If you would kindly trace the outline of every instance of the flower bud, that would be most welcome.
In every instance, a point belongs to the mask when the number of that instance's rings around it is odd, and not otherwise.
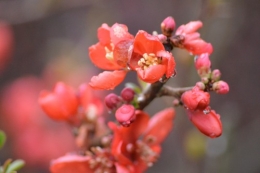
[[[200,89],[200,90],[204,90],[205,88],[205,84],[202,82],[197,82],[196,85],[196,87]]]
[[[229,86],[226,82],[222,81],[218,81],[214,83],[213,84],[213,89],[216,93],[221,94],[225,94],[229,92]]]
[[[133,89],[129,88],[124,88],[121,92],[121,96],[125,101],[130,102],[132,101],[135,95],[135,93]]]
[[[122,126],[126,126],[126,127],[130,125],[135,119],[136,117],[135,113],[135,109],[133,105],[125,104],[123,105],[118,109],[117,110],[115,114],[115,116],[117,120]]]
[[[181,100],[186,108],[190,110],[204,110],[209,105],[210,101],[210,94],[207,92],[202,91],[197,87],[195,87],[191,90],[187,91],[182,94]]]
[[[216,69],[212,71],[211,77],[212,81],[218,81],[220,79],[221,75],[221,74],[220,70]]]
[[[106,105],[108,109],[113,109],[117,108],[119,103],[121,102],[120,98],[115,94],[113,93],[108,94],[105,98],[105,105]]]
[[[202,54],[198,56],[195,57],[195,67],[197,70],[199,75],[201,75],[209,73],[211,69],[210,66],[211,68],[211,62],[209,58],[209,54],[207,53],[203,53],[205,54]]]
[[[212,138],[214,138],[219,137],[222,133],[222,124],[220,120],[220,116],[213,110],[212,110],[206,114],[201,111],[189,111],[188,114],[193,124],[204,134]]]
[[[175,23],[174,19],[170,16],[166,18],[165,18],[161,24],[161,28],[162,32],[165,36],[169,37],[171,36],[173,31],[175,28]]]

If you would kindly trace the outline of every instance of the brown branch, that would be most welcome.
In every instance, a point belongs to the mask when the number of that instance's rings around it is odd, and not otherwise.
[[[175,88],[168,86],[163,86],[160,91],[157,95],[157,97],[166,96],[170,96],[180,99],[182,94],[186,91],[190,90],[194,87],[187,87],[179,88]]]

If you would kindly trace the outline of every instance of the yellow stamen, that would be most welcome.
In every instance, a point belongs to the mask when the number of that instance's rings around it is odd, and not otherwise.
[[[161,57],[155,57],[157,56],[153,53],[148,53],[150,54],[144,53],[142,58],[140,58],[140,60],[138,62],[138,66],[139,66],[143,69],[145,70],[146,69],[153,65],[156,65],[161,64],[162,60]]]

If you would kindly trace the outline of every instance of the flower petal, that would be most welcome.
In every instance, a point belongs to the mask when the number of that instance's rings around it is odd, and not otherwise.
[[[165,74],[167,78],[171,77],[173,75],[175,68],[176,64],[174,58],[170,52],[166,51],[161,51],[157,52],[157,57],[162,57],[163,59],[163,60],[162,64],[167,66],[166,72]]]
[[[119,65],[126,68],[127,64],[129,57],[129,49],[131,45],[132,47],[133,43],[133,39],[127,39],[129,40],[124,40],[119,42],[116,44],[114,49],[113,52],[114,61]]]
[[[111,28],[110,31],[111,42],[115,45],[119,42],[123,40],[133,39],[134,38],[128,31],[128,29],[126,25],[122,24],[115,23]]]
[[[161,143],[167,136],[171,130],[173,126],[173,120],[175,117],[175,110],[172,108],[168,108],[159,112],[152,117],[149,122],[145,133],[144,140],[146,141],[150,141],[148,140],[152,138],[151,137],[155,139],[156,140],[152,142],[152,145],[156,145]]]
[[[114,89],[117,86],[123,81],[127,73],[127,71],[123,70],[118,70],[116,71],[111,71],[113,72],[107,71],[105,71],[101,73],[97,76],[93,76],[89,84],[93,89],[110,90]]]
[[[164,65],[153,65],[147,68],[148,69],[143,70],[140,68],[136,69],[138,76],[140,79],[148,83],[152,83],[156,82],[165,74],[166,70],[166,66]]]
[[[97,33],[99,41],[102,45],[105,45],[110,44],[111,39],[110,38],[110,27],[105,23],[103,24],[102,25],[102,26],[98,28],[98,33]]]
[[[51,173],[70,173],[74,172],[79,173],[94,173],[94,169],[93,171],[89,166],[89,162],[90,158],[85,156],[73,155],[67,155],[62,157],[61,157],[53,161],[52,161],[50,169]]]
[[[163,50],[164,50],[164,48],[163,44],[159,41],[158,37],[151,35],[144,31],[140,30],[137,34],[134,41],[134,49],[133,51],[138,54],[143,55],[145,53],[150,54],[148,53],[152,53],[156,54],[158,51]]]
[[[117,64],[114,60],[110,60],[106,58],[106,55],[105,48],[102,44],[98,43],[94,45],[93,44],[90,48],[89,46],[89,56],[93,64],[97,66],[99,68],[106,70],[117,70],[123,68]]]

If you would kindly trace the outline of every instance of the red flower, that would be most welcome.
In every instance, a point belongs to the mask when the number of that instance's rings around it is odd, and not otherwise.
[[[190,110],[202,110],[202,111],[209,106],[210,100],[210,94],[199,89],[199,88],[195,86],[192,90],[187,91],[182,94],[181,100],[187,109],[188,108]]]
[[[135,110],[134,106],[130,104],[124,104],[119,108],[117,109],[115,115],[117,120],[122,126],[126,126],[127,127],[134,121],[136,117]]]
[[[193,54],[198,55],[202,54],[203,53],[207,53],[211,54],[213,52],[213,48],[211,44],[206,42],[200,38],[200,34],[197,32],[196,31],[200,28],[201,28],[203,24],[202,23],[201,21],[192,21],[185,25],[181,25],[176,31],[175,35],[177,36],[179,35],[183,37],[185,37],[184,38],[183,42],[178,45],[178,47],[186,49],[188,51]]]
[[[52,161],[50,169],[51,173],[73,173],[71,172],[80,173],[94,173],[94,169],[93,171],[90,167],[89,160],[90,162],[90,157],[85,156],[73,155],[66,155],[64,156],[59,158],[53,161]]]
[[[188,111],[188,114],[190,119],[195,126],[204,134],[212,138],[219,137],[222,133],[222,124],[220,120],[220,115],[218,114],[213,110],[212,109],[209,113],[205,113],[202,111]]]
[[[146,170],[149,165],[155,162],[160,153],[161,149],[160,145],[172,129],[173,125],[173,120],[175,116],[175,112],[173,108],[169,108],[159,112],[150,119],[149,115],[139,110],[136,111],[136,120],[128,127],[118,126],[110,121],[109,126],[113,131],[114,135],[111,151],[116,160],[116,166],[117,170],[122,170],[127,173],[141,173]]]
[[[98,67],[105,70],[115,70],[123,68],[114,60],[113,53],[115,47],[118,42],[125,40],[129,40],[134,39],[132,35],[128,33],[128,29],[126,25],[116,23],[111,27],[110,27],[106,24],[102,24],[102,26],[98,28],[98,37],[99,41],[97,44],[93,45],[89,48],[89,55],[92,62]]]
[[[167,78],[171,77],[174,71],[175,67],[175,62],[173,57],[172,54],[166,51],[165,50],[163,45],[158,38],[159,37],[153,36],[144,31],[139,31],[136,36],[134,41],[132,53],[129,64],[131,68],[132,69],[136,71],[140,79],[141,79],[146,82],[151,83],[157,82],[165,74]]]
[[[39,98],[39,103],[42,108],[49,117],[55,120],[67,121],[69,120],[76,115],[78,106],[78,100],[73,89],[65,84],[61,82],[57,82],[55,86],[53,92],[50,92],[45,90],[41,91]]]
[[[132,35],[128,33],[128,29],[126,25],[116,23],[110,28],[107,24],[103,24],[98,30],[99,43],[92,45],[89,49],[89,55],[92,62],[98,67],[105,70],[119,70],[110,72],[106,71],[102,73],[97,76],[92,77],[90,84],[91,87],[95,89],[108,89],[106,90],[114,89],[114,87],[118,85],[122,82],[126,75],[126,71],[119,69],[126,68],[126,63],[128,60],[128,49],[132,43],[133,37]]]

